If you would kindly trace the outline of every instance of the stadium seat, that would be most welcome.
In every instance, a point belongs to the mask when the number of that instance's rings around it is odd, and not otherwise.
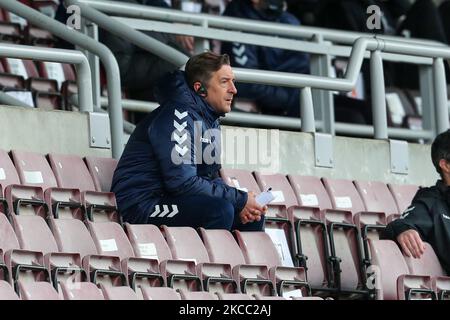
[[[21,249],[32,251],[42,252],[44,256],[44,266],[51,276],[50,280],[58,291],[58,284],[63,282],[67,283],[71,281],[79,281],[79,274],[84,274],[82,267],[80,253],[59,252],[58,247],[52,233],[49,228],[44,219],[38,216],[28,216],[12,215],[12,221],[13,227],[17,236]]]
[[[120,257],[116,256],[104,254],[99,254],[90,233],[84,223],[76,219],[56,219],[49,217],[49,226],[53,233],[60,252],[68,252],[79,253],[82,259],[83,270],[90,281],[101,284],[116,285],[120,285],[125,282],[125,277],[122,272]]]
[[[10,190],[6,189],[6,197],[11,210],[16,214],[36,214],[46,219],[48,212],[48,207],[44,200],[44,190],[57,187],[57,183],[53,173],[46,159],[42,154],[31,152],[12,150],[11,152],[13,161],[20,179],[22,186],[15,186]],[[18,203],[17,199],[25,199]],[[34,187],[36,188],[29,188],[29,186]]]
[[[141,287],[142,293],[144,300],[181,300],[181,298],[179,294],[175,289],[167,287]]]
[[[9,214],[8,205],[5,198],[4,192],[7,186],[15,184],[20,184],[19,177],[15,168],[7,152],[3,150],[0,150],[0,211],[4,212],[5,214]]]
[[[12,287],[10,285],[8,282],[1,280],[0,281],[0,300],[19,300],[19,298]]]
[[[197,275],[202,281],[203,290],[211,292],[219,292],[230,293],[237,292],[237,287],[236,283],[233,279],[231,265],[228,263],[219,263],[210,261],[207,251],[201,239],[198,234],[193,228],[187,227],[172,227],[162,226],[162,230],[172,254],[173,259],[178,260],[193,260],[196,265]]]
[[[289,183],[285,175],[281,174],[275,174],[271,175],[267,174],[262,174],[258,172],[254,172],[255,178],[261,191],[265,191],[272,187],[271,193],[276,197],[268,206],[268,212],[266,213],[265,228],[265,232],[269,234],[274,244],[283,251],[281,257],[283,266],[289,267],[293,267],[294,265],[292,257],[295,250],[294,232],[292,222],[289,218],[289,213],[297,207],[298,207],[298,202],[296,196]]]
[[[17,24],[4,21],[0,21],[0,42],[4,42],[16,44],[21,42],[23,40],[23,36],[21,32],[20,25]]]
[[[22,300],[61,300],[61,299],[56,290],[52,286],[49,282],[39,281],[41,282],[27,282],[20,280],[18,281],[19,293]]]
[[[130,287],[126,286],[121,286],[113,287],[105,286],[102,284],[100,284],[100,287],[105,300],[138,300],[138,298],[135,292]]]
[[[1,233],[0,242],[0,279],[6,280],[11,283],[10,273],[7,267],[4,263],[5,260],[4,255],[7,252],[13,249],[20,249],[18,241],[11,224],[9,222],[5,214],[0,211],[0,235]]]
[[[247,192],[252,191],[256,193],[260,193],[260,189],[253,176],[250,171],[237,169],[221,168],[221,175],[225,182],[229,185],[236,188]]]
[[[88,282],[78,282],[73,284],[63,283],[61,285],[62,293],[64,297],[64,300],[104,300],[102,292],[94,283]]]
[[[289,181],[297,197],[300,206],[289,213],[291,221],[293,221],[296,241],[296,253],[295,258],[298,266],[304,267],[306,271],[308,281],[314,294],[321,294],[321,291],[328,292],[332,283],[331,266],[328,259],[329,255],[329,247],[324,212],[331,209],[332,207],[329,197],[319,177],[310,176],[288,175]]]
[[[199,277],[197,277],[195,265],[194,261],[185,261],[173,259],[171,251],[163,235],[157,226],[149,224],[142,224],[136,225],[125,223],[125,229],[134,251],[136,257],[155,259],[159,262],[161,274],[163,278],[161,284],[154,281],[147,283],[140,283],[136,285],[142,287],[149,286],[160,286],[162,285],[175,288],[185,288],[191,290],[200,290],[202,286]]]
[[[406,263],[400,250],[395,242],[390,240],[377,240],[369,239],[369,245],[372,265],[368,270],[368,279],[369,287],[374,293],[379,300],[394,300],[417,299],[435,299],[435,294],[432,288],[431,276],[415,275],[410,274]]]
[[[450,277],[447,276],[438,259],[433,248],[430,244],[425,242],[425,250],[423,256],[419,259],[417,259],[403,255],[408,267],[410,274],[415,275],[427,275],[432,277],[432,281],[433,289],[437,295],[439,299],[443,300],[446,299],[450,299],[450,290],[449,292]]]
[[[250,295],[242,293],[224,293],[218,292],[216,293],[220,301],[221,300],[253,300],[253,299]]]
[[[111,185],[113,177],[114,172],[117,166],[118,160],[113,158],[109,158],[95,157],[89,156],[85,157],[85,161],[94,183],[96,191],[109,192],[111,189]]]
[[[235,232],[237,240],[247,264],[266,265],[269,269],[269,276],[277,290],[278,295],[282,297],[286,295],[311,296],[309,284],[307,283],[305,270],[301,267],[286,267],[282,265],[282,251],[276,247],[271,240],[269,235],[264,232],[241,232],[237,230]]]
[[[118,256],[121,261],[121,270],[126,276],[123,285],[128,284],[135,290],[135,286],[136,278],[144,278],[154,280],[160,280],[161,276],[159,269],[158,260],[149,258],[139,258],[135,257],[133,249],[124,231],[120,225],[114,222],[92,222],[88,221],[87,225],[93,239],[98,252],[102,255],[107,255]]]
[[[262,295],[272,295],[276,294],[273,282],[270,279],[268,266],[260,264],[247,264],[240,248],[233,236],[228,230],[208,230],[200,228],[200,233],[211,262],[220,263],[227,263],[231,265],[234,279],[239,285],[239,292],[247,294],[258,293]]]
[[[326,213],[325,217],[327,221],[330,243],[330,254],[333,265],[335,284],[339,291],[357,295],[363,295],[367,294],[365,287],[365,273],[364,268],[366,263],[362,248],[362,240],[360,234],[359,226],[363,225],[363,214],[368,214],[364,218],[370,221],[368,224],[372,225],[374,221],[378,221],[378,219],[385,219],[385,214],[376,212],[365,212],[365,207],[352,181],[341,179],[334,179],[322,178],[324,186],[328,193],[334,210],[337,210],[336,214],[341,214],[335,216]]]
[[[417,192],[419,188],[418,186],[414,185],[401,185],[388,183],[388,187],[392,194],[394,198],[397,205],[398,211],[398,213],[402,213],[408,208],[411,203],[412,200]]]
[[[199,291],[195,291],[195,292],[182,289],[178,289],[181,299],[182,300],[218,300],[218,297],[214,294],[210,292]]]
[[[55,175],[57,183],[60,188],[71,189],[76,189],[81,191],[81,199],[82,203],[85,207],[87,217],[92,221],[115,221],[120,223],[120,218],[118,213],[114,194],[110,192],[99,192],[95,191],[94,183],[90,174],[82,158],[74,155],[65,155],[49,154],[48,156],[51,167]],[[76,205],[74,201],[69,201],[72,205]],[[78,210],[81,206],[74,208]],[[55,205],[53,201],[52,206]]]

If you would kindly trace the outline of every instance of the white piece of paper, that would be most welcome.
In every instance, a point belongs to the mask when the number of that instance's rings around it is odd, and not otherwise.
[[[288,299],[292,297],[303,297],[302,292],[300,289],[294,289],[296,290],[287,291],[283,292],[283,297]]]
[[[154,243],[139,243],[138,246],[140,254],[143,258],[158,259],[156,247]]]
[[[350,197],[335,197],[335,201],[336,205],[337,208],[341,208],[345,209],[348,208],[352,208],[352,202]]]
[[[257,195],[255,199],[257,203],[261,206],[264,206],[268,204],[274,200],[275,198],[273,194],[269,191],[265,192],[263,192]]]
[[[302,205],[307,206],[318,206],[319,204],[317,196],[314,194],[300,194],[301,202],[302,200]]]
[[[100,240],[100,245],[103,252],[119,251],[118,250],[117,245],[115,239],[109,239],[105,240]]]
[[[196,13],[200,13],[202,8],[202,4],[201,3],[197,3],[190,1],[184,1],[181,3],[181,7],[182,11]]]
[[[11,12],[9,14],[10,22],[15,23],[17,23],[21,25],[22,29],[26,26],[27,26],[28,23],[26,19],[19,16]]]
[[[11,58],[7,58],[7,61],[10,67],[10,73],[24,77],[26,79],[28,78],[28,74],[26,70],[25,66],[22,60],[21,59]]]
[[[29,91],[5,91],[6,94],[14,98],[23,102],[27,105],[31,107],[35,107],[32,95],[33,94]]]
[[[43,179],[42,173],[39,171],[24,171],[24,175],[25,181],[26,183],[35,184],[40,184],[44,182]]]
[[[403,105],[399,96],[397,93],[386,93],[386,99],[388,108],[391,114],[392,122],[396,124],[402,124],[404,116],[405,116],[405,111]]]
[[[65,80],[65,77],[63,67],[61,63],[51,62],[44,62],[47,73],[49,79],[54,79],[57,81],[58,85],[58,89],[60,89],[62,84]]]
[[[6,176],[5,172],[3,168],[0,168],[0,180],[6,180]]]
[[[290,267],[294,267],[293,261],[291,255],[288,244],[286,239],[286,235],[284,231],[280,229],[266,228],[265,231],[270,237],[276,248],[280,257],[281,263],[282,261],[282,266]]]
[[[274,203],[278,203],[286,201],[285,200],[284,195],[282,191],[271,191],[271,192],[275,198],[272,202]]]

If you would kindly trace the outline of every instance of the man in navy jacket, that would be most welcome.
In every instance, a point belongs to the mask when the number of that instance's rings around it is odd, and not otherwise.
[[[234,82],[235,78],[231,68],[228,56],[206,52],[193,57],[187,62],[185,72],[177,71],[163,78],[156,93],[160,106],[139,123],[128,142],[113,177],[112,190],[116,195],[120,212],[125,222],[136,223],[149,223],[158,225],[202,227],[213,229],[237,229],[245,231],[258,231],[263,229],[263,214],[266,209],[256,204],[254,192],[245,192],[226,185],[219,175],[220,165],[220,133],[219,118],[230,111],[233,97],[237,92]]]

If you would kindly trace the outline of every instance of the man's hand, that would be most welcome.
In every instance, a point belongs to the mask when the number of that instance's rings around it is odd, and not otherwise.
[[[190,36],[178,35],[176,36],[176,40],[190,55],[194,54],[194,38]]]
[[[262,207],[256,202],[255,198],[256,196],[254,192],[250,191],[249,193],[248,191],[248,197],[246,205],[240,213],[241,222],[244,224],[250,222],[256,221],[260,221],[261,220],[261,216],[263,213],[264,215],[267,210],[267,206]]]
[[[425,246],[423,242],[420,237],[419,233],[415,230],[408,230],[403,232],[397,237],[397,241],[400,245],[404,253],[409,257],[413,257],[417,259],[421,257],[425,250]]]

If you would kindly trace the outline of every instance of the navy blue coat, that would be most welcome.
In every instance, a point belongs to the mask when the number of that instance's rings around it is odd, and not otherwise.
[[[222,52],[230,55],[232,66],[236,67],[285,72],[300,73],[309,74],[310,69],[309,55],[296,51],[290,51],[282,49],[264,47],[238,43],[224,42],[222,45]],[[299,89],[256,84],[242,83],[237,83],[238,97],[250,99],[254,101],[262,108],[265,113],[283,114],[291,116],[299,116],[300,107],[299,102],[300,93]],[[226,8],[224,15],[234,17],[263,21],[276,22],[293,25],[300,25],[299,20],[289,13],[284,12],[278,17],[274,19],[260,11],[254,9],[250,1],[238,1],[234,0]]]
[[[222,198],[230,201],[235,208],[236,212],[240,212],[247,202],[247,193],[226,185],[219,175],[220,166],[220,134],[219,117],[224,115],[218,113],[200,96],[188,87],[183,71],[178,71],[167,75],[160,83],[160,87],[155,91],[160,106],[140,122],[130,137],[114,174],[111,190],[115,193],[119,209],[122,213],[132,206],[138,205],[140,209],[123,215],[123,220],[132,223],[146,223],[150,211],[153,207],[163,197],[172,197],[202,194]]]

